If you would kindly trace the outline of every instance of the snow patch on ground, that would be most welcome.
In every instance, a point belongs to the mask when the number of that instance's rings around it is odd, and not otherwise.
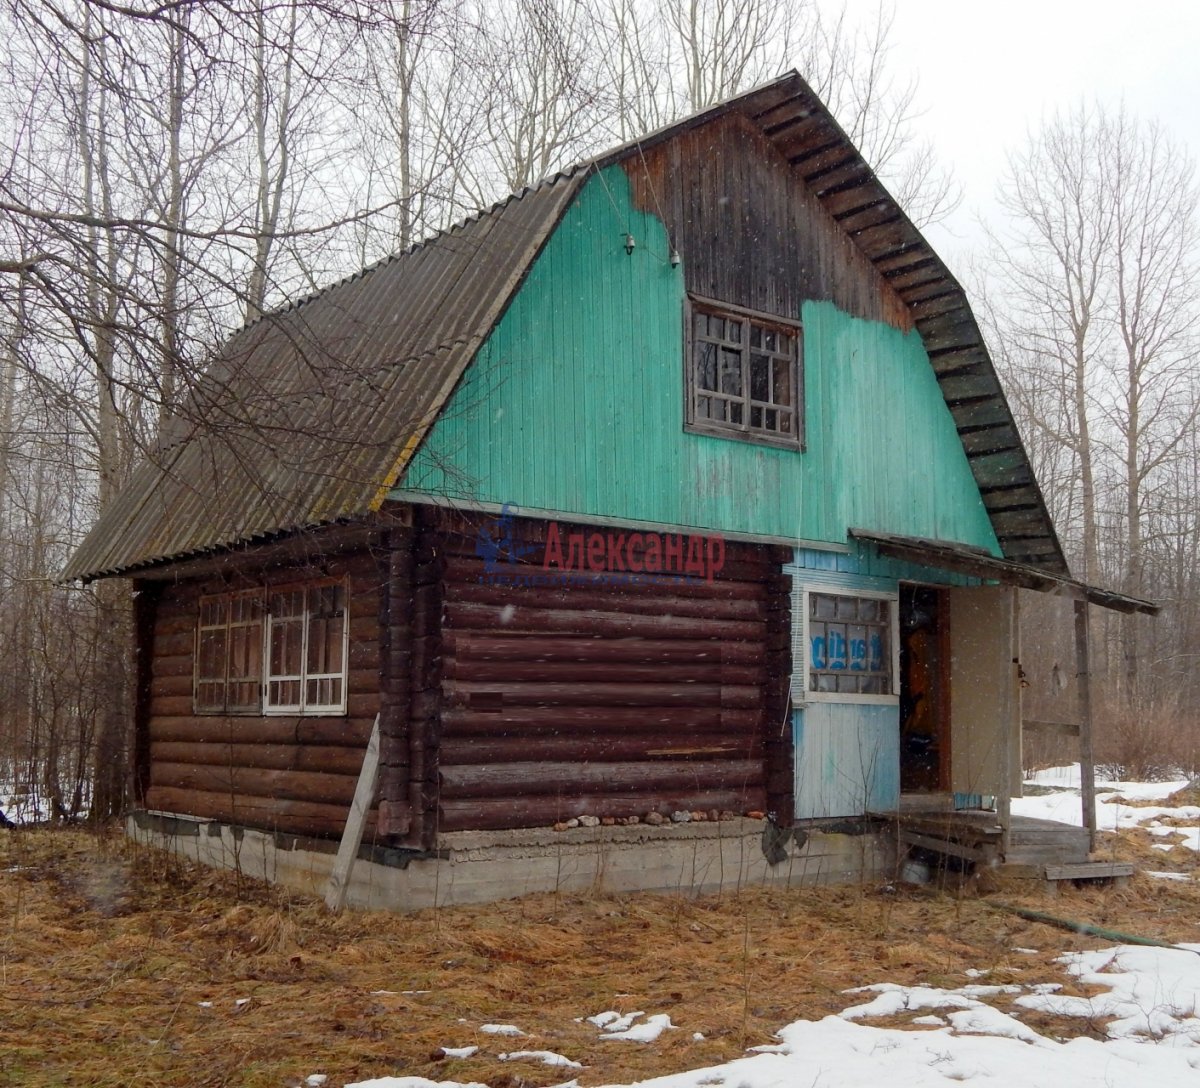
[[[1124,782],[1098,779],[1096,783],[1096,803],[1097,827],[1104,832],[1143,827],[1159,837],[1182,833],[1184,842],[1176,844],[1155,844],[1155,848],[1165,852],[1180,844],[1200,854],[1200,806],[1124,805],[1121,800],[1142,802],[1166,798],[1188,784],[1187,779],[1155,783]],[[1051,820],[1083,827],[1083,817],[1079,789],[1079,764],[1039,771],[1025,781],[1030,784],[1053,788],[1059,792],[1012,799],[1012,814]],[[1189,823],[1179,827],[1164,826],[1159,821],[1165,818],[1174,818]]]
[[[582,1063],[575,1061],[555,1052],[543,1050],[524,1050],[498,1054],[500,1061],[531,1060],[538,1061],[550,1066],[574,1068],[583,1068]]]
[[[481,1025],[480,1029],[483,1033],[511,1037],[518,1037],[525,1036],[527,1033],[515,1025],[509,1024],[502,1024],[489,1023]]]
[[[653,1014],[640,1023],[635,1022],[646,1014],[640,1011],[622,1016],[614,1013],[602,1013],[586,1019],[602,1029],[602,1041],[619,1040],[646,1043],[653,1042],[666,1030],[671,1030],[675,1028],[668,1014]]]
[[[882,983],[845,992],[872,996],[820,1021],[797,1021],[778,1031],[778,1043],[751,1048],[749,1055],[724,1064],[646,1080],[622,1088],[864,1088],[922,1088],[965,1081],[1016,1088],[1084,1088],[1152,1084],[1157,1088],[1191,1088],[1200,1083],[1200,944],[1167,949],[1123,945],[1108,949],[1065,954],[1056,961],[1083,984],[1104,989],[1091,998],[1062,995],[1060,983],[1047,982],[1025,987],[971,984],[955,989]],[[1018,1019],[1023,1008],[1108,1022],[1106,1040],[1081,1037],[1064,1042],[1043,1035]],[[672,1026],[666,1014],[620,1013],[611,1010],[585,1018],[601,1030],[601,1038],[627,1037],[650,1041],[648,1028],[657,1027],[654,1036]],[[355,1083],[346,1088],[479,1088],[473,1084],[392,1077]],[[913,1017],[921,1031],[875,1027],[864,1021],[924,1009],[942,1009],[942,1014]],[[547,1051],[520,1051],[500,1056],[504,1060],[526,1057],[576,1068],[578,1064]],[[1015,990],[1024,990],[1013,1002],[1015,1016],[982,999],[1009,998]]]
[[[1015,1001],[1020,1006],[1061,1015],[1085,1017],[1092,1020],[1112,1019],[1105,1030],[1111,1039],[1146,1038],[1175,1045],[1200,1048],[1200,944],[1168,949],[1123,945],[1112,949],[1066,954],[1057,960],[1083,983],[1106,987],[1104,992],[1088,998],[1054,994],[1022,996]]]

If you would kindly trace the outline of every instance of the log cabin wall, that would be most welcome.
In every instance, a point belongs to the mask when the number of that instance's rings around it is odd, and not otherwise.
[[[441,710],[428,726],[437,757],[437,821],[439,831],[545,826],[578,815],[621,817],[679,810],[766,810],[771,802],[790,807],[790,730],[786,729],[788,594],[782,588],[779,548],[728,542],[725,565],[713,582],[611,585],[602,574],[578,573],[572,584],[496,585],[476,548],[487,519],[441,514],[437,546],[424,545],[427,563],[439,551],[444,578],[444,617],[440,644]],[[519,564],[498,563],[501,574],[540,574],[548,523],[521,519],[513,533],[530,551]],[[602,532],[609,530],[562,526],[562,534]]]
[[[144,805],[148,808],[292,834],[334,837],[342,832],[376,713],[381,710],[381,590],[389,575],[389,550],[363,549],[330,556],[319,567],[280,565],[254,570],[249,554],[234,573],[172,581],[140,582],[145,600],[139,611],[140,660],[144,660],[145,699],[139,700],[138,745],[143,752]],[[199,599],[206,594],[343,575],[348,579],[349,638],[346,715],[195,714],[192,702]],[[387,720],[394,731],[403,729],[394,712]],[[371,833],[376,819],[373,813],[367,828]]]
[[[686,289],[691,293],[760,312],[799,319],[805,301],[828,300],[855,317],[883,322],[906,331],[914,326],[910,310],[757,126],[740,114],[733,114],[691,129],[624,161],[637,208],[662,219],[683,261]]]

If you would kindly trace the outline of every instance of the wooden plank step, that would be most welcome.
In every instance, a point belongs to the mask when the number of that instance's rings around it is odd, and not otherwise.
[[[1121,862],[1096,862],[1092,861],[1045,866],[1045,878],[1050,881],[1075,880],[1124,879],[1133,876],[1134,864]]]
[[[938,838],[902,829],[898,833],[900,844],[917,847],[947,856],[951,856],[975,862],[984,861],[984,855],[980,850],[946,839]]]
[[[1083,828],[1073,828],[1068,831],[1047,831],[1043,830],[1029,831],[1018,831],[1014,829],[1007,840],[1015,846],[1060,846],[1065,843],[1085,843],[1085,850],[1088,839],[1087,830]]]

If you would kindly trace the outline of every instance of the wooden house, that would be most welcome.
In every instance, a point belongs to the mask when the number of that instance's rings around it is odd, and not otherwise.
[[[560,881],[568,846],[586,879],[607,886],[712,885],[708,863],[770,831],[762,875],[833,877],[855,869],[838,841],[875,836],[871,866],[886,864],[891,829],[880,813],[973,810],[1007,834],[1007,799],[1019,785],[1021,711],[1015,586],[1133,611],[1154,606],[1074,582],[964,292],[807,85],[794,73],[577,167],[242,330],[223,347],[194,395],[73,557],[65,577],[133,579],[138,649],[137,769],[143,828],[201,839],[244,828],[317,858],[342,832],[374,720],[379,722],[381,771],[364,855],[402,881],[441,866],[491,850],[514,875],[461,894],[480,898]],[[424,902],[401,882],[367,900]],[[691,852],[690,876],[678,869],[680,842]]]

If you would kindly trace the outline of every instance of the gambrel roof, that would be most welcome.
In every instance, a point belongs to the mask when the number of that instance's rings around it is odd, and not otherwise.
[[[180,416],[169,425],[157,454],[144,462],[88,535],[62,574],[65,579],[95,579],[290,532],[366,516],[378,510],[474,357],[502,316],[534,261],[579,189],[593,171],[625,160],[679,133],[735,112],[755,124],[791,166],[797,176],[902,299],[920,334],[1005,558],[1061,576],[1068,574],[1065,558],[964,290],[872,171],[840,126],[799,75],[791,74],[582,164],[414,247],[246,327],[224,345]]]

